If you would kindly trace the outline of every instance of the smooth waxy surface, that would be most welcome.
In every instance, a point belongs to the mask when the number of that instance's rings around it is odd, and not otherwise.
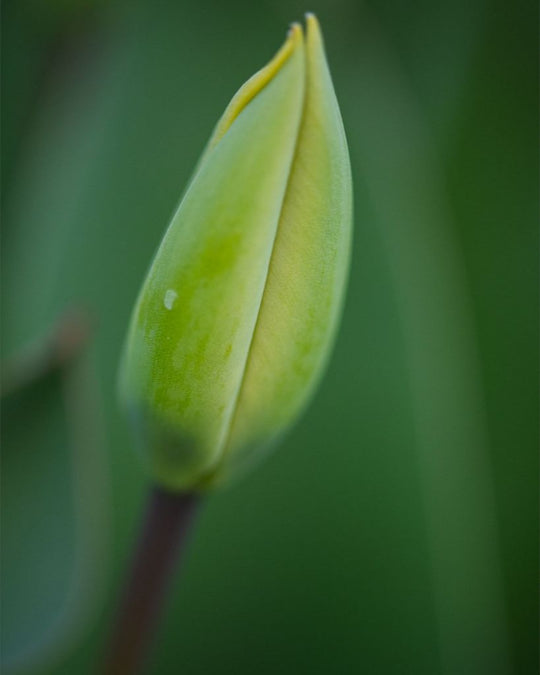
[[[292,423],[308,400],[326,361],[339,316],[348,263],[351,220],[351,179],[344,133],[324,54],[320,32],[314,16],[307,19],[306,39],[299,25],[292,26],[286,43],[271,62],[241,88],[219,122],[181,204],[166,233],[142,289],[133,314],[121,372],[122,395],[154,478],[172,489],[195,488],[223,482],[243,467]]]

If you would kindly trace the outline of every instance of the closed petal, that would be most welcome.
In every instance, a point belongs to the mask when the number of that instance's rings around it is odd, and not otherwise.
[[[313,15],[307,15],[305,99],[296,150],[281,213],[262,300],[243,378],[237,392],[237,401],[224,456],[211,480],[220,481],[247,465],[292,423],[307,403],[323,371],[336,331],[341,310],[349,262],[352,216],[352,183],[347,145],[341,117],[326,60],[318,22]]]
[[[304,98],[305,69],[302,30],[293,26],[284,51],[279,52],[277,66],[269,69],[269,76],[249,91],[249,96],[234,100],[222,119],[156,255],[136,305],[127,342],[121,377],[121,390],[138,436],[149,453],[150,470],[158,481],[176,489],[191,485],[218,465],[227,442],[268,277],[268,271],[297,142]]]

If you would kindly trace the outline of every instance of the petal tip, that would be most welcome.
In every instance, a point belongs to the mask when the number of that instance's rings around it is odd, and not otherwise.
[[[242,111],[250,102],[277,74],[289,59],[303,44],[303,30],[301,25],[296,22],[290,26],[284,43],[268,64],[256,73],[240,88],[231,101],[217,125],[208,147],[212,148],[216,146]]]
[[[299,22],[295,22],[290,25],[287,34],[285,43],[282,49],[287,50],[290,54],[303,44],[304,33],[303,28]]]

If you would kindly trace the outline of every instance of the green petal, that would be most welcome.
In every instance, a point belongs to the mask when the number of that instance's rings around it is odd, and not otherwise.
[[[228,434],[264,290],[282,204],[288,181],[300,123],[304,93],[304,54],[301,29],[295,27],[288,38],[289,54],[267,83],[239,109],[219,139],[207,153],[165,235],[140,294],[131,323],[121,374],[121,392],[156,480],[175,489],[188,486],[213,468],[221,457]]]
[[[328,68],[318,22],[313,15],[307,15],[305,102],[294,161],[281,214],[264,293],[243,380],[237,396],[238,400],[224,457],[215,476],[218,481],[247,464],[269,443],[291,424],[308,401],[322,373],[336,330],[341,310],[349,262],[352,216],[352,185],[348,151],[341,117]]]

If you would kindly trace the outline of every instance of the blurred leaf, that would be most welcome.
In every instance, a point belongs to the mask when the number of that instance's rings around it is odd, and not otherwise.
[[[45,663],[54,663],[80,634],[95,611],[103,590],[106,540],[107,476],[103,469],[103,452],[99,418],[88,366],[75,352],[80,349],[80,336],[72,334],[76,328],[73,321],[59,326],[63,329],[32,347],[4,374],[3,383],[8,389],[2,401],[3,463],[1,480],[3,513],[10,516],[2,521],[2,667],[5,672],[17,672],[35,668],[42,669]]]

